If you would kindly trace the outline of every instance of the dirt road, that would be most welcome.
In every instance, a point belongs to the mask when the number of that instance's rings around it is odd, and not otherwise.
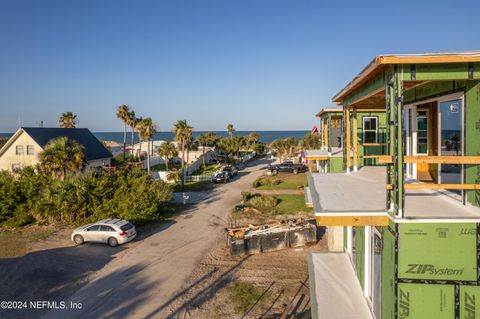
[[[241,191],[249,188],[253,180],[262,173],[261,169],[266,165],[266,161],[253,163],[239,174],[239,178],[228,184],[217,186],[205,199],[170,223],[164,225],[154,234],[114,255],[112,260],[103,268],[90,277],[89,282],[66,300],[67,308],[73,304],[80,305],[82,309],[52,310],[45,314],[45,318],[158,318],[160,312],[174,302],[178,293],[198,264],[215,243],[224,240],[222,229],[228,224],[227,218],[230,208],[241,200]]]

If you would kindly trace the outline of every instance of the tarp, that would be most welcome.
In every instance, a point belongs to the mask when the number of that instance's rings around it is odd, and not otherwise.
[[[353,267],[346,253],[310,253],[308,260],[310,286],[312,319],[333,319],[337,318],[362,319],[372,319],[373,317],[367,303],[358,280],[354,272]]]

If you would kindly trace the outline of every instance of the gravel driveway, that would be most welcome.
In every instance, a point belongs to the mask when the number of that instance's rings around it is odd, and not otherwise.
[[[38,256],[34,253],[15,260],[9,260],[0,274],[2,290],[13,283],[20,283],[27,288],[32,289],[30,295],[41,299],[65,301],[68,308],[73,303],[81,305],[82,309],[54,310],[47,312],[31,312],[28,317],[37,317],[41,314],[46,318],[157,318],[159,313],[175,301],[176,295],[209,249],[217,242],[223,240],[223,228],[227,226],[227,220],[230,209],[241,200],[241,191],[248,189],[255,178],[262,174],[267,161],[258,161],[251,164],[231,183],[216,186],[203,200],[171,222],[162,225],[151,235],[122,249],[96,245],[88,245],[76,248],[61,248],[59,252],[43,251]],[[68,284],[75,273],[89,273],[87,284]],[[66,283],[67,285],[50,296],[41,293],[43,279],[48,281],[49,290],[53,291]],[[15,270],[21,264],[31,264],[31,271]],[[1,275],[20,272],[10,281]],[[20,290],[7,295],[17,297],[22,295]],[[57,270],[64,269],[63,273]]]

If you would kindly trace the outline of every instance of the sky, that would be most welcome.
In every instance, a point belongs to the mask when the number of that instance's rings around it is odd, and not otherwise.
[[[151,117],[163,131],[169,131],[176,120],[185,119],[197,130],[224,130],[228,123],[233,123],[237,130],[308,130],[317,123],[315,115],[321,108],[332,106],[331,98],[347,84],[375,55],[393,53],[413,53],[480,49],[478,38],[480,1],[351,1],[291,0],[185,0],[155,1],[87,0],[83,1],[45,0],[0,0],[0,132],[13,132],[20,126],[38,126],[43,119],[44,126],[57,127],[59,114],[70,110],[78,115],[80,127],[87,127],[94,131],[122,131],[123,125],[115,116],[116,106],[129,104],[138,116]]]

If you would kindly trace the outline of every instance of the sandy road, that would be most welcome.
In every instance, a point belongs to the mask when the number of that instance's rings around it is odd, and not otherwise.
[[[159,318],[159,313],[175,301],[176,296],[204,255],[215,243],[224,239],[222,230],[227,224],[227,218],[230,208],[241,200],[241,191],[249,188],[253,180],[262,174],[262,169],[268,162],[262,161],[253,163],[239,173],[240,177],[228,184],[217,186],[205,199],[170,223],[164,225],[154,234],[115,255],[113,260],[91,277],[90,281],[66,300],[66,306],[81,305],[81,309],[53,310],[46,313],[43,318]]]

